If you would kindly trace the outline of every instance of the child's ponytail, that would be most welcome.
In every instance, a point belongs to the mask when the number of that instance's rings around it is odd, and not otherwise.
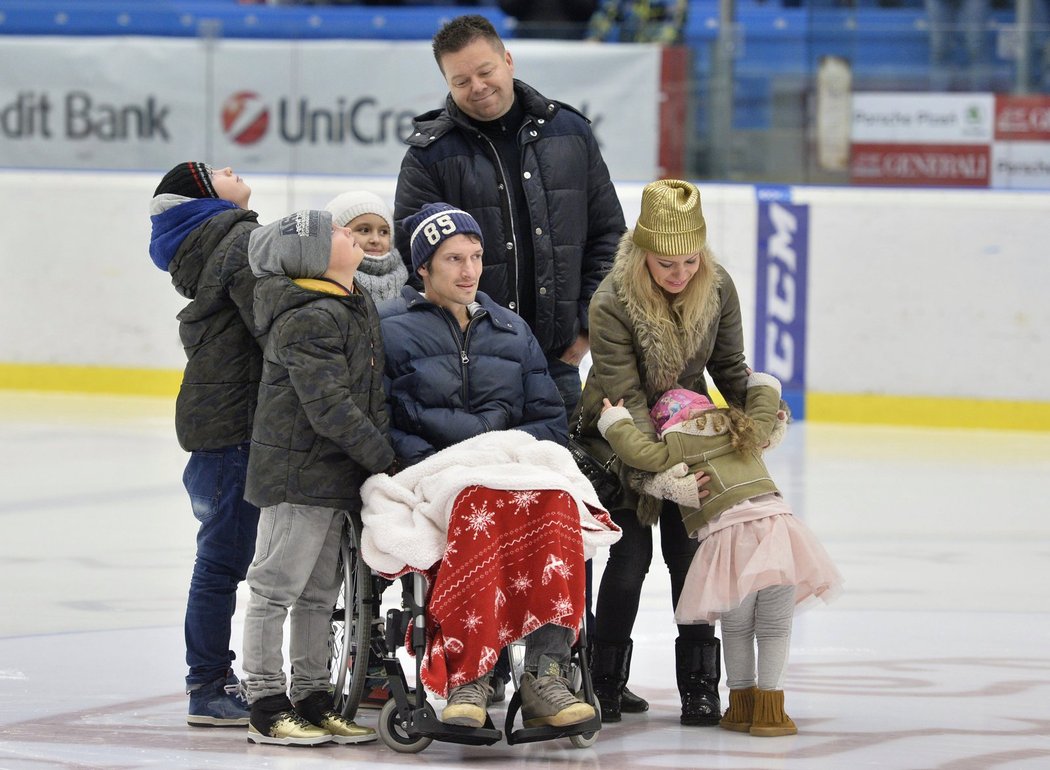
[[[743,453],[760,450],[756,422],[742,410],[733,406],[703,413],[696,418],[701,429],[706,425],[710,425],[716,433],[728,433],[731,439],[731,444],[734,449]]]

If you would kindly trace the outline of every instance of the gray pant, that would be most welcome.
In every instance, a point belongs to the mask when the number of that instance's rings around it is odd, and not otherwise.
[[[542,676],[550,673],[549,666],[553,663],[559,667],[562,677],[567,674],[571,653],[571,646],[576,634],[568,628],[548,623],[525,636],[525,647],[524,670]]]
[[[757,685],[760,690],[782,690],[789,649],[795,602],[795,585],[781,585],[766,588],[748,595],[740,606],[721,615],[722,641],[725,660],[727,685],[732,689],[744,689],[756,685],[756,640],[758,650]]]
[[[345,518],[344,511],[329,508],[282,503],[261,509],[254,560],[246,575],[250,593],[245,620],[243,650],[248,700],[252,703],[264,697],[286,692],[286,679],[283,667],[283,628],[290,607],[291,619],[289,646],[292,679],[289,695],[294,704],[313,692],[328,690],[330,678],[328,669],[331,612],[340,589],[339,549]]]

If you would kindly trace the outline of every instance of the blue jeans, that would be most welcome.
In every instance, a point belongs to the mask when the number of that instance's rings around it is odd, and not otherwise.
[[[548,368],[551,377],[554,381],[565,405],[566,416],[569,420],[580,399],[582,391],[582,385],[579,368],[563,361],[554,356],[548,356]]]
[[[214,451],[197,451],[192,453],[183,475],[183,483],[190,497],[193,513],[200,523],[197,538],[197,550],[189,591],[184,627],[188,673],[186,680],[187,688],[225,677],[236,654],[230,649],[231,621],[235,609],[237,585],[244,580],[254,553],[259,509],[243,500],[249,450],[247,444]]]

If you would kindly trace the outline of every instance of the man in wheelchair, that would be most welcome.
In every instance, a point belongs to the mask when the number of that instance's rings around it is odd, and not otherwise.
[[[524,673],[518,687],[525,727],[574,725],[594,718],[596,709],[576,696],[566,676],[583,606],[583,564],[597,546],[613,543],[620,535],[566,451],[567,429],[564,407],[541,348],[524,320],[478,291],[483,251],[482,229],[470,214],[443,203],[432,203],[405,222],[411,238],[412,266],[423,282],[423,293],[406,285],[400,297],[379,306],[386,357],[385,381],[391,415],[391,440],[403,472],[373,476],[362,491],[364,499],[362,553],[369,566],[383,574],[423,571],[430,580],[427,664],[422,671],[426,687],[448,698],[440,719],[447,724],[478,727],[486,725],[491,672],[500,648],[523,635],[526,641]]]

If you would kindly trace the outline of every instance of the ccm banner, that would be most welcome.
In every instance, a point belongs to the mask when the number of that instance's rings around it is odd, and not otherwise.
[[[22,168],[164,169],[176,159],[200,157],[249,172],[396,175],[414,115],[442,106],[447,90],[427,42],[234,40],[192,40],[153,38],[85,38],[6,37],[0,54],[0,166]],[[516,75],[551,97],[572,105],[589,117],[614,179],[650,179],[656,174],[659,142],[661,54],[658,45],[600,46],[516,40],[511,47]]]
[[[783,399],[788,403],[794,419],[805,419],[805,367],[809,209],[808,205],[791,203],[789,187],[756,187],[758,210],[758,232],[756,278],[755,370],[769,372],[780,380],[783,387]]]

